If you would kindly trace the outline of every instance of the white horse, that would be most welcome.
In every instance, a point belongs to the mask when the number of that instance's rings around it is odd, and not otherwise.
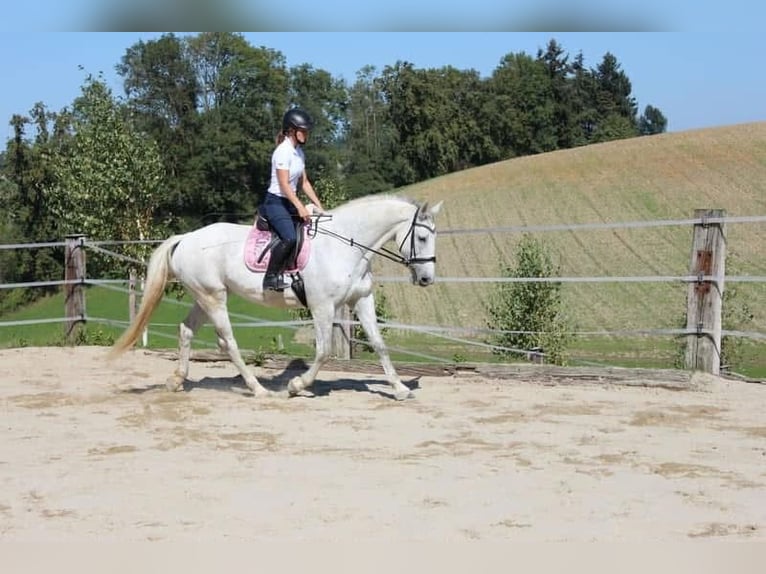
[[[373,195],[351,201],[328,212],[331,218],[317,223],[310,258],[302,272],[307,305],[312,314],[316,338],[315,360],[306,373],[291,379],[288,385],[289,394],[294,395],[313,384],[318,372],[330,355],[333,322],[337,312],[344,304],[353,308],[367,335],[368,341],[379,356],[388,382],[393,388],[395,398],[399,400],[412,397],[410,389],[402,383],[391,361],[378,327],[374,301],[371,259],[378,254],[403,264],[410,269],[413,284],[425,287],[434,283],[436,238],[434,219],[443,202],[430,206],[391,195]],[[149,262],[142,301],[134,321],[115,343],[109,357],[116,357],[134,345],[147,325],[151,315],[161,300],[169,278],[176,278],[193,296],[195,303],[179,328],[179,365],[166,384],[170,390],[180,390],[188,375],[191,341],[196,331],[207,321],[211,321],[217,332],[219,348],[226,352],[256,397],[270,394],[245,365],[234,337],[227,309],[227,296],[231,291],[246,299],[271,306],[295,307],[302,306],[291,287],[282,292],[262,290],[263,274],[250,271],[244,263],[243,250],[250,228],[246,225],[215,223],[189,233],[172,236],[156,248]],[[398,253],[383,247],[391,239],[398,245]]]

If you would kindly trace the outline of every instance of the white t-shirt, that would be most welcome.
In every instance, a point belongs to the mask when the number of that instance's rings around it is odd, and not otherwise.
[[[295,148],[288,137],[282,143],[277,146],[272,155],[271,166],[271,179],[268,192],[278,196],[282,196],[277,177],[277,169],[288,170],[289,176],[289,185],[294,192],[297,192],[297,185],[300,178],[305,170],[305,158],[304,153],[301,147]]]

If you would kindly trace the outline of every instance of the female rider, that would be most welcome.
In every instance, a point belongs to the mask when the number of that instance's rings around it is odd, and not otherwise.
[[[304,153],[302,147],[306,142],[314,123],[305,111],[295,108],[285,113],[282,124],[282,130],[277,138],[277,145],[272,155],[271,164],[271,179],[269,187],[258,208],[259,212],[269,223],[272,229],[279,236],[279,242],[273,247],[263,283],[263,290],[283,291],[288,285],[283,281],[282,274],[285,264],[295,248],[297,240],[294,217],[307,222],[311,214],[298,197],[297,192],[301,189],[321,213],[323,208],[306,173]]]

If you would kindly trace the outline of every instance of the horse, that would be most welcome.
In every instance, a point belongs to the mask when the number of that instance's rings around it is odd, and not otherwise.
[[[342,204],[312,223],[311,255],[301,273],[303,295],[313,320],[315,336],[315,359],[306,372],[291,379],[287,386],[288,396],[295,396],[313,384],[320,369],[330,356],[333,321],[339,309],[346,304],[353,309],[367,336],[368,341],[378,356],[395,399],[403,400],[414,396],[409,387],[403,384],[392,363],[378,326],[375,308],[371,262],[378,254],[409,268],[412,283],[421,287],[432,285],[435,279],[436,235],[435,218],[442,206],[442,200],[432,206],[395,195],[383,194],[362,197]],[[171,279],[178,280],[193,297],[195,303],[179,327],[178,366],[165,385],[172,391],[181,391],[188,375],[191,341],[196,331],[209,320],[217,332],[219,349],[227,354],[254,395],[259,398],[271,394],[245,364],[234,336],[227,308],[228,293],[235,293],[247,300],[274,307],[293,308],[304,306],[294,288],[288,288],[282,292],[262,290],[263,273],[252,272],[245,264],[243,253],[251,229],[249,225],[219,222],[182,234],[174,235],[165,240],[153,251],[148,264],[142,301],[133,321],[113,345],[108,358],[116,358],[134,345],[148,324]],[[384,245],[391,240],[395,241],[399,251],[388,250]]]

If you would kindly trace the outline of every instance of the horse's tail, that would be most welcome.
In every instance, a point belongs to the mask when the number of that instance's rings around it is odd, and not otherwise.
[[[155,249],[151,256],[147,269],[145,284],[140,306],[133,322],[114,344],[108,354],[109,359],[116,358],[133,346],[146,327],[153,312],[162,299],[166,285],[172,274],[170,267],[170,260],[174,249],[184,235],[176,235],[167,239]]]

